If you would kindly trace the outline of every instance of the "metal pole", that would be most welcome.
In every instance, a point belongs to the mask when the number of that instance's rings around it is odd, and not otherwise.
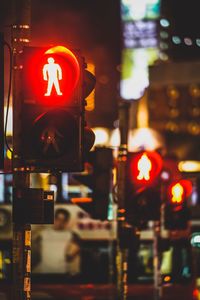
[[[117,223],[118,228],[117,249],[116,263],[117,271],[117,299],[122,300],[127,300],[128,286],[127,278],[128,276],[128,248],[126,244],[126,233],[129,228],[127,228],[126,220],[125,201],[125,182],[126,170],[127,150],[128,152],[127,145],[127,140],[129,124],[129,109],[130,105],[125,103],[121,103],[119,110],[119,124],[121,140],[118,157],[118,175],[117,179],[118,193],[118,200]]]
[[[154,221],[154,233],[153,246],[154,264],[154,300],[158,300],[161,299],[162,295],[162,279],[161,274],[160,257],[159,248],[160,230],[160,221]]]
[[[23,46],[29,42],[30,28],[30,24],[31,0],[14,0],[15,10],[15,21],[12,27],[12,39],[13,61],[13,133],[13,159],[16,160],[19,158],[19,146],[18,141],[20,129],[17,126],[20,115],[20,105],[22,93],[21,76],[21,71],[20,54],[23,50]],[[15,223],[13,225],[13,291],[12,289],[13,300],[31,300],[31,279],[30,281],[31,273],[31,224],[24,224],[22,220],[21,224]],[[15,188],[25,188],[30,186],[30,175],[27,173],[19,172],[15,168],[13,175],[13,184]],[[12,199],[14,203],[17,199]]]
[[[0,144],[3,145],[4,145],[4,37],[3,33],[0,33]],[[4,167],[4,147],[1,147],[0,150],[0,169],[3,169]]]

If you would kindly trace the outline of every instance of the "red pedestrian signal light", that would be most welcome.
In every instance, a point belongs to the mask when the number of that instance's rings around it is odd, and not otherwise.
[[[127,222],[134,225],[134,226],[141,227],[149,220],[158,220],[160,213],[160,187],[159,182],[160,174],[162,169],[163,161],[161,156],[158,152],[154,151],[142,151],[137,153],[131,152],[128,153],[126,162],[126,174],[124,175],[125,185],[126,183],[124,194],[125,192],[125,200],[126,218]]]
[[[137,180],[139,181],[143,180],[148,181],[150,180],[150,174],[152,167],[152,163],[150,159],[149,158],[146,153],[143,153],[139,160],[138,159],[137,167],[138,173]]]
[[[50,171],[54,170],[67,172],[80,171],[83,169],[83,161],[84,151],[88,152],[92,145],[93,137],[90,131],[85,129],[85,120],[84,116],[85,106],[85,97],[94,89],[95,79],[93,75],[89,77],[85,62],[79,51],[72,51],[63,46],[56,46],[51,48],[31,47],[26,47],[23,49],[22,58],[23,67],[21,71],[21,95],[21,103],[16,103],[14,111],[16,123],[14,128],[15,154],[14,167],[16,170],[45,171]]]
[[[74,54],[70,50],[63,46],[58,46],[47,49],[43,48],[25,48],[24,53],[23,80],[24,84],[23,88],[25,97],[29,99],[34,99],[35,102],[39,104],[42,103],[49,106],[56,106],[62,105],[68,101],[73,105],[73,96],[71,100],[70,98],[74,91],[77,86],[79,79],[81,75],[81,69],[80,62]]]
[[[161,157],[157,152],[153,151],[141,151],[143,152],[135,153],[129,153],[128,158],[128,172],[130,175],[131,180],[135,188],[138,189],[143,188],[154,185],[155,181],[157,180],[162,169],[162,159]]]
[[[177,183],[171,187],[171,193],[172,195],[171,202],[175,204],[179,204],[183,202],[183,198],[184,190],[183,186],[179,183]]]
[[[187,203],[187,199],[190,195],[192,191],[192,183],[188,180],[184,179],[180,179],[171,183],[168,188],[168,200],[165,204],[165,228],[171,230],[186,229],[188,225],[188,221],[190,216],[188,207]]]
[[[182,179],[180,180],[172,183],[169,187],[168,194],[169,192],[169,200],[172,206],[174,206],[174,210],[180,210],[182,207],[186,198],[191,194],[192,190],[192,185],[190,181],[188,180]]]

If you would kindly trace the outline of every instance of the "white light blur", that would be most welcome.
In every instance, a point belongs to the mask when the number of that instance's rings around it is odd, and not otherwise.
[[[120,134],[119,129],[114,129],[111,133],[110,142],[110,146],[114,148],[116,148],[120,146]]]
[[[193,43],[191,39],[191,38],[186,37],[185,39],[184,37],[184,42],[187,46],[191,46]]]
[[[178,164],[178,168],[180,172],[200,172],[200,161],[182,161]]]
[[[97,127],[92,129],[94,131],[95,135],[95,141],[94,146],[108,146],[109,140],[109,130],[106,128],[101,127]]]
[[[163,39],[167,39],[169,37],[169,33],[165,31],[161,31],[160,33],[160,37]]]
[[[157,5],[159,2],[159,0],[123,0],[123,4],[126,5],[127,8],[129,13],[129,18],[133,20],[140,20],[145,18],[146,16],[147,10],[147,6],[150,5]]]
[[[48,178],[49,176],[49,174],[47,173],[40,173],[41,178],[44,179]]]
[[[128,150],[132,152],[134,152],[139,151],[143,149],[151,151],[155,150],[159,148],[163,148],[165,145],[164,140],[160,134],[156,131],[152,129],[148,128],[140,128],[138,129],[132,130],[129,132],[128,139]]]
[[[7,129],[6,134],[7,136],[11,136],[13,132],[13,110],[11,106],[9,108],[8,114]],[[4,108],[4,128],[5,126],[5,120],[7,108],[5,106]]]
[[[168,181],[170,179],[170,175],[169,172],[165,171],[164,170],[161,174],[161,179],[164,181]]]
[[[198,192],[195,186],[193,186],[193,190],[191,196],[191,204],[192,206],[196,206],[198,203]]]
[[[197,46],[199,46],[200,48],[200,38],[197,38],[196,41]]]
[[[124,2],[129,8],[129,12],[131,19],[135,20],[139,20],[144,18],[146,13],[146,4],[147,0],[125,0]]]
[[[165,28],[170,26],[170,24],[168,20],[166,19],[162,19],[160,20],[160,24],[162,27],[166,27]]]
[[[160,43],[160,48],[163,50],[167,50],[169,47],[167,43],[163,42]]]
[[[169,58],[167,54],[166,53],[162,53],[162,51],[159,55],[160,59],[164,61],[167,61]]]
[[[176,36],[173,36],[172,39],[173,43],[179,45],[177,44],[181,44],[181,40],[180,37]]]
[[[132,67],[130,76],[128,78],[121,80],[120,85],[120,89],[121,95],[123,99],[134,99],[136,100],[142,97],[146,88],[147,88],[149,84],[148,71],[148,55],[146,49],[138,49],[134,51],[133,50],[131,59],[132,61],[133,67]]]
[[[156,131],[152,129],[148,128],[140,128],[138,129],[130,130],[128,136],[128,151],[135,152],[139,151],[143,149],[151,151],[156,150],[156,149],[165,147],[165,143],[163,137]],[[110,142],[110,146],[113,147],[119,147],[120,143],[120,134],[119,129],[114,129],[111,134]]]

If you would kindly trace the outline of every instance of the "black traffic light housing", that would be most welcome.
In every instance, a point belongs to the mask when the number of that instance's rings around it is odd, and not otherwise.
[[[166,229],[171,230],[182,230],[187,229],[188,225],[188,222],[190,218],[190,213],[189,208],[187,202],[189,195],[191,194],[192,186],[189,180],[185,180],[181,179],[179,180],[171,183],[168,187],[167,198],[165,202],[164,219],[164,225]]]
[[[125,199],[126,219],[129,223],[142,228],[146,225],[147,221],[152,220],[159,220],[160,218],[161,193],[160,188],[160,179],[159,175],[162,168],[162,158],[157,152],[145,151],[140,152],[129,152],[127,156],[126,167],[125,190]],[[141,162],[141,158],[144,159],[144,163],[149,159],[147,163],[144,168]],[[142,179],[142,174],[144,176]],[[141,172],[144,171],[144,174]]]
[[[73,176],[76,180],[89,187],[92,191],[92,196],[91,202],[86,202],[81,199],[77,199],[74,203],[78,205],[90,214],[93,218],[97,219],[106,220],[108,217],[108,208],[110,199],[110,195],[112,188],[112,170],[114,162],[113,161],[113,152],[111,148],[101,147],[96,147],[93,152],[92,150],[87,157],[87,163],[90,166],[91,172],[87,174],[85,173],[78,175]]]
[[[188,225],[189,217],[190,219],[190,214],[189,209],[186,204],[182,205],[180,209],[181,210],[175,211],[172,204],[168,204],[165,206],[164,219],[165,220],[164,223],[165,229],[172,230],[182,230],[187,229]]]
[[[14,129],[15,150],[14,157],[14,170],[38,172],[54,171],[77,172],[83,170],[83,157],[85,148],[88,151],[91,146],[84,145],[85,125],[84,112],[85,102],[84,98],[91,92],[95,84],[95,79],[91,85],[91,79],[89,89],[87,82],[86,64],[79,51],[72,51],[62,46],[57,46],[49,49],[37,47],[25,47],[22,54],[22,64],[23,68],[21,72],[22,77],[21,84],[21,102],[16,105],[17,123]]]

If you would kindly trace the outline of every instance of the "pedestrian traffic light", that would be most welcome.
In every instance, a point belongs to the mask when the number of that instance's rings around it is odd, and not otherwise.
[[[79,198],[71,199],[71,202],[78,205],[90,214],[93,218],[97,219],[106,220],[108,217],[108,209],[111,191],[112,183],[113,154],[111,148],[101,147],[96,147],[94,151],[90,152],[88,156],[87,165],[88,173],[86,169],[83,174],[76,174],[73,176],[76,180],[85,185],[89,187],[92,191],[91,198]]]
[[[165,205],[165,228],[168,229],[174,230],[179,229],[186,229],[188,224],[189,216],[189,210],[187,204],[187,200],[190,195],[192,191],[192,185],[190,181],[185,179],[181,179],[178,181],[173,182],[169,185],[168,189],[167,202]]]
[[[127,166],[127,173],[130,185],[130,189],[136,193],[139,191],[151,186],[155,185],[161,171],[162,167],[162,158],[158,152],[154,151],[142,151],[138,153],[128,153]]]
[[[94,89],[95,79],[86,69],[86,65],[84,60],[79,51],[72,51],[63,46],[56,46],[51,48],[29,47],[25,47],[22,54],[21,89],[21,102],[15,105],[15,120],[18,120],[14,127],[14,138],[15,142],[14,165],[15,170],[38,171],[53,171],[53,170],[70,172],[71,171],[81,171],[83,167],[84,136],[91,132],[85,129],[84,111],[85,101],[85,97]],[[88,150],[92,145],[84,145]],[[91,138],[86,137],[90,141],[91,143]]]
[[[160,215],[160,206],[161,202],[160,195],[160,187],[159,176],[161,172],[162,168],[162,158],[158,152],[154,151],[142,151],[135,153],[128,153],[126,167],[126,176],[124,180],[126,181],[125,195],[126,217],[128,222],[133,224],[139,226],[149,220],[155,220],[159,219]]]

